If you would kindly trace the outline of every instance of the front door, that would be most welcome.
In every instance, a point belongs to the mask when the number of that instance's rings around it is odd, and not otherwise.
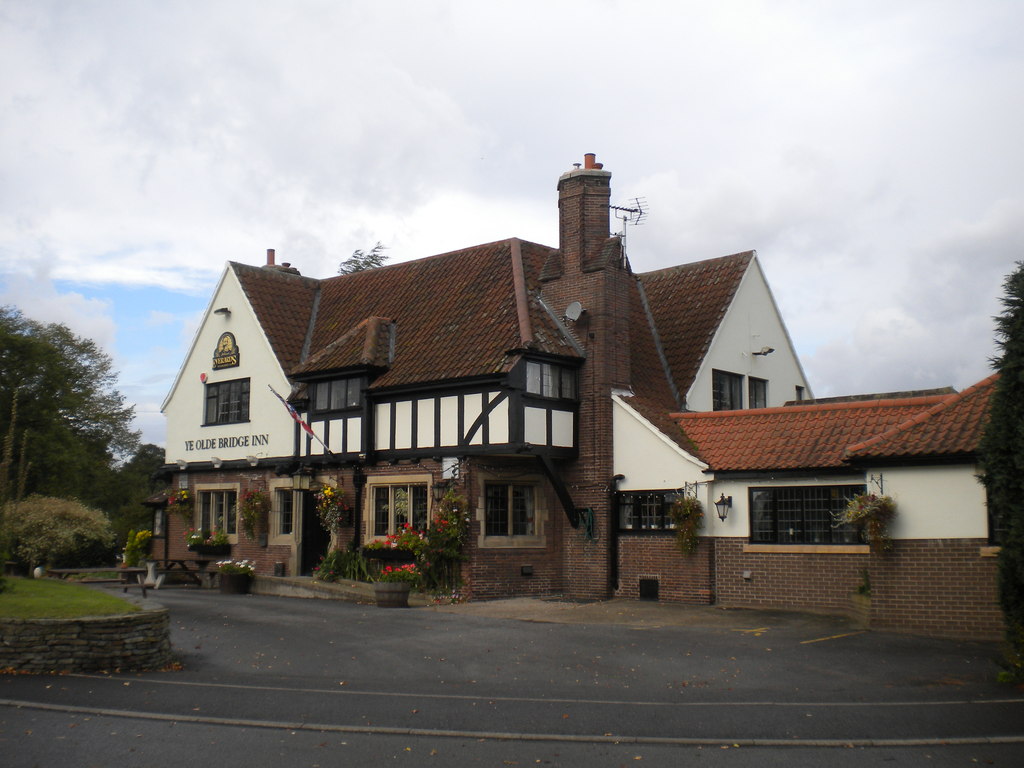
[[[322,557],[326,554],[330,541],[330,536],[321,524],[316,508],[314,494],[309,491],[305,491],[300,494],[302,528],[299,564],[299,574],[307,576],[312,575],[314,567],[318,565]]]

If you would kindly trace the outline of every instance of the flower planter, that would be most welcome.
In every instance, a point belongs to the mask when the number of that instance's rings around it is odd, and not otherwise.
[[[373,586],[377,607],[408,607],[408,599],[411,587],[410,583],[406,582],[374,582]]]
[[[231,544],[226,545],[192,545],[188,547],[189,550],[201,555],[218,556],[222,556],[230,554],[231,550]]]
[[[221,573],[219,576],[219,589],[222,594],[248,594],[250,590],[252,578],[249,574],[241,573]]]
[[[389,548],[385,549],[377,548],[365,548],[362,550],[363,558],[385,562],[390,562],[411,563],[415,561],[415,555],[411,550],[400,548]]]

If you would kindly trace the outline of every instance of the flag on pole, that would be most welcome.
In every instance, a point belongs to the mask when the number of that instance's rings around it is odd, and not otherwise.
[[[315,433],[308,423],[304,421],[293,406],[275,390],[272,386],[268,384],[270,390],[281,402],[285,407],[294,421],[310,436],[319,442],[329,454],[331,452],[327,445]]]

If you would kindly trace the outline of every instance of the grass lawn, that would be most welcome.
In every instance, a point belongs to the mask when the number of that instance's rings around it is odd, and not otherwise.
[[[114,595],[92,588],[51,579],[33,579],[8,577],[5,581],[6,590],[0,593],[0,619],[5,618],[33,619],[38,618],[71,618],[120,614],[138,611],[137,606]]]

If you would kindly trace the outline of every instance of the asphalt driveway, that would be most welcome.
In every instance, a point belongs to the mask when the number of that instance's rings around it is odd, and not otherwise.
[[[996,646],[858,631],[842,619],[781,612],[731,611],[618,601],[584,605],[537,600],[513,600],[457,606],[390,609],[337,601],[227,595],[196,589],[169,589],[149,594],[171,611],[172,638],[182,669],[141,674],[0,677],[0,749],[5,765],[182,765],[199,758],[240,765],[332,765],[338,752],[369,765],[388,759],[461,765],[548,764],[620,765],[697,755],[734,764],[863,765],[895,759],[931,765],[1024,764],[1024,693],[994,683]]]

